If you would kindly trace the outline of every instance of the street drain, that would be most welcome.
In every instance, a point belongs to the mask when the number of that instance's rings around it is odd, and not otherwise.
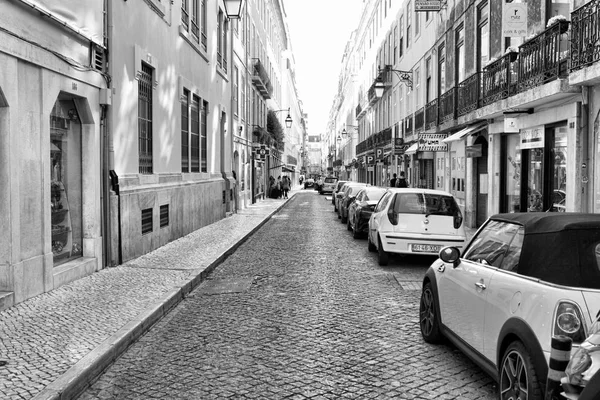
[[[213,295],[235,293],[242,293],[248,290],[254,281],[254,278],[240,278],[236,279],[211,279],[204,282],[199,286],[195,294],[204,295]]]
[[[8,361],[2,360],[0,360],[0,367],[6,366],[8,363]]]

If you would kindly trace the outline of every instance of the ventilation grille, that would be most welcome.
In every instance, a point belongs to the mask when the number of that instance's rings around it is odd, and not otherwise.
[[[94,46],[92,52],[92,68],[93,68],[98,71],[103,72],[104,72],[105,64],[105,54],[104,49],[98,46]]]
[[[150,208],[142,210],[141,215],[141,228],[142,234],[146,234],[152,232],[153,226],[153,221],[152,208]]]
[[[165,205],[161,205],[160,208],[160,228],[165,227],[169,225],[169,205],[167,204]]]

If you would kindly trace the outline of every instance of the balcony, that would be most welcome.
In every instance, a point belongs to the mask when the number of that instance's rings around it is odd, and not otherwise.
[[[519,47],[518,77],[517,88],[518,92],[522,92],[527,90],[568,75],[567,63],[568,51],[568,42],[566,38],[562,38],[562,35],[567,32],[569,23],[568,21],[559,21]]]
[[[418,133],[424,130],[425,124],[425,110],[423,106],[422,108],[421,108],[415,112],[414,117],[414,127],[415,133]]]
[[[408,116],[407,116],[404,121],[405,131],[404,129],[405,135],[405,139],[407,136],[411,136],[413,133],[413,116],[412,114]]]
[[[369,89],[367,93],[368,101],[368,105],[371,106],[378,101],[378,98],[375,93],[375,87],[376,83],[374,82]]]
[[[457,117],[464,115],[479,108],[479,96],[481,88],[480,81],[480,73],[478,72],[459,83],[457,95]]]
[[[570,66],[571,71],[575,71],[596,62],[600,60],[600,43],[598,40],[600,33],[600,0],[592,0],[571,13],[571,43]]]
[[[252,69],[253,72],[252,77],[252,82],[257,89],[265,99],[270,99],[272,95],[273,89],[268,75],[261,62],[259,58],[253,58],[252,61],[253,68]]]
[[[489,64],[484,68],[482,80],[484,97],[481,100],[481,105],[484,106],[506,98],[516,93],[517,89],[517,64],[516,59],[517,53],[507,53],[502,57],[495,61]]]
[[[456,117],[456,111],[455,107],[456,101],[456,89],[457,88],[453,87],[440,96],[439,100],[438,117],[438,123],[442,124],[446,122],[454,120]]]
[[[363,109],[360,103],[360,101],[356,108],[355,114],[355,118],[357,119],[362,116],[362,113]]]
[[[425,130],[434,129],[438,124],[438,100],[436,99],[426,104],[425,109]]]

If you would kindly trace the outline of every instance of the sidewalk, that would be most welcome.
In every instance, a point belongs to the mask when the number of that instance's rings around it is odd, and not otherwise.
[[[143,256],[117,267],[106,269],[52,291],[20,303],[0,313],[0,361],[6,361],[6,365],[0,367],[0,399],[69,399],[78,395],[83,388],[184,297],[204,280],[208,273],[227,257],[289,200],[266,199],[239,212],[194,232]],[[294,189],[290,194],[290,198],[299,191]]]

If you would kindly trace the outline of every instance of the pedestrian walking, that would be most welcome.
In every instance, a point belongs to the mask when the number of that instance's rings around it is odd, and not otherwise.
[[[391,180],[390,181],[390,187],[396,187],[397,175],[396,173],[393,173],[393,176]]]
[[[405,177],[405,174],[402,170],[400,173],[400,177],[398,178],[396,183],[396,187],[405,188],[409,187],[408,186],[408,183]]]
[[[282,180],[282,191],[283,197],[284,199],[288,199],[288,193],[290,189],[290,179],[288,176],[284,176]]]
[[[282,197],[282,183],[281,176],[278,176],[276,184],[277,188],[277,197],[278,199]]]

